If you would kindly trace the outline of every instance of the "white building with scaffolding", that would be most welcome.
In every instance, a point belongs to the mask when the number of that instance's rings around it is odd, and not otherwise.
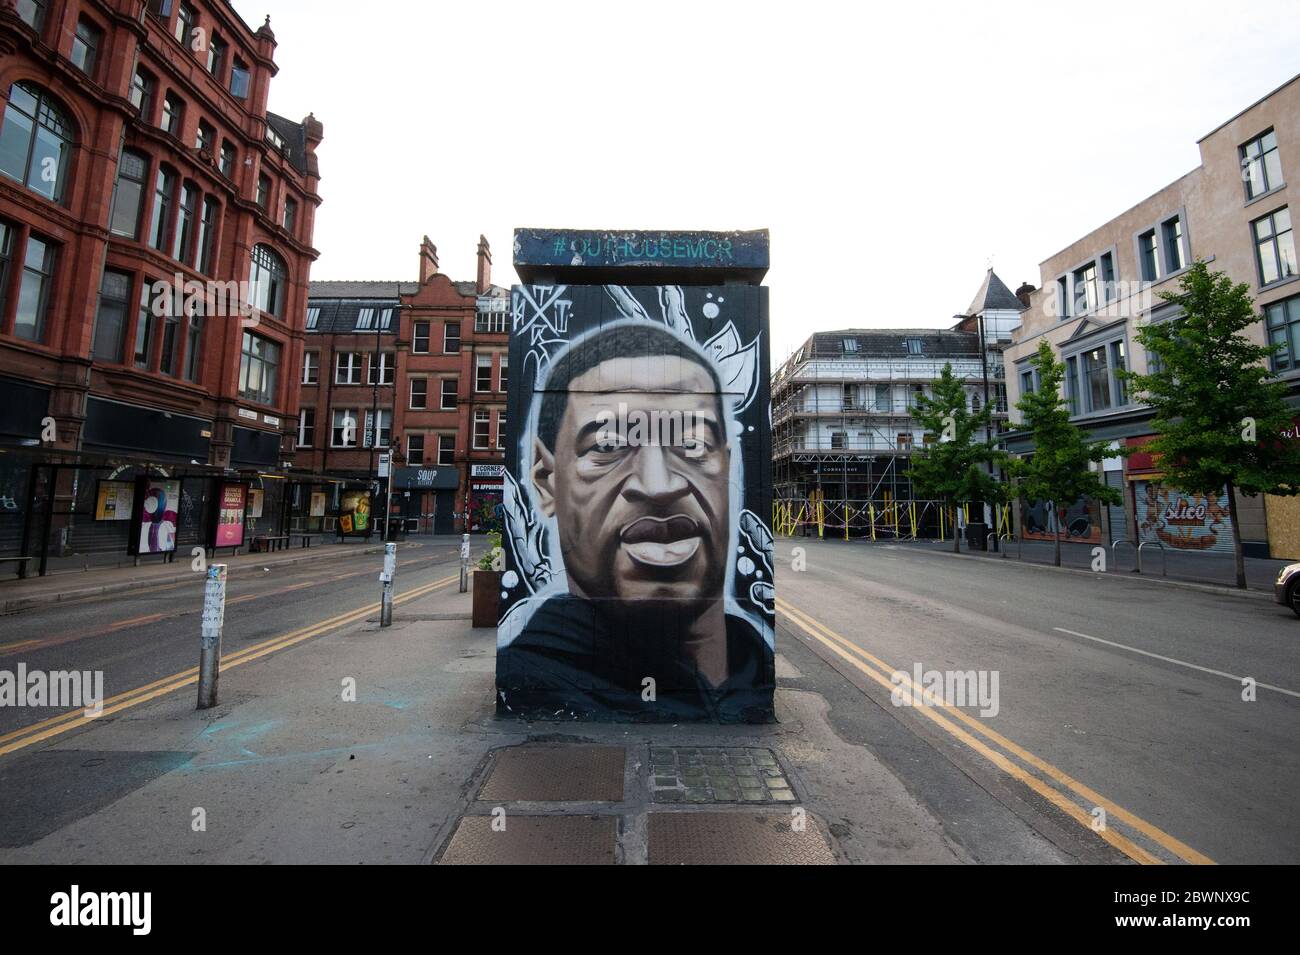
[[[849,329],[814,333],[777,368],[772,380],[774,496],[778,503],[775,526],[788,534],[803,526],[850,537],[935,537],[950,533],[932,502],[916,500],[908,475],[908,462],[915,449],[938,438],[925,432],[914,416],[917,395],[928,394],[947,363],[966,386],[968,408],[977,412],[986,401],[994,404],[993,433],[1006,430],[1007,412],[1003,349],[1009,345],[1024,305],[990,269],[969,309],[951,328]]]

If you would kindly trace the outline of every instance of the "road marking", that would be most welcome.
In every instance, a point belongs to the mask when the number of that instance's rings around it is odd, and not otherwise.
[[[1144,650],[1060,627],[1053,627],[1055,631],[1064,633],[1113,647],[1206,673],[1227,678],[1240,684],[1246,678]],[[1268,689],[1300,699],[1300,692],[1256,681],[1256,687]]]
[[[114,696],[104,701],[102,712],[96,717],[87,717],[82,709],[73,710],[0,736],[0,757],[109,715],[173,692],[197,681],[199,668],[195,667]],[[221,661],[221,672],[255,660],[308,639],[364,619],[380,609],[380,604],[376,603],[264,641],[231,654]],[[416,599],[460,579],[457,573],[408,591],[394,598],[394,605]]]
[[[966,724],[988,739],[1085,799],[1092,805],[1104,808],[1109,816],[1126,823],[1183,860],[1194,864],[1213,864],[1213,860],[1101,795],[1013,742],[955,706],[950,706],[914,684],[904,672],[902,682],[933,705],[914,708],[921,714],[1053,803],[1091,831],[1092,817],[1074,802],[935,712],[936,708]],[[777,607],[803,630],[892,692],[895,686],[890,677],[899,671],[781,598],[777,598]],[[1163,861],[1107,827],[1097,834],[1135,860],[1148,864]],[[877,668],[873,669],[843,650],[840,645]]]

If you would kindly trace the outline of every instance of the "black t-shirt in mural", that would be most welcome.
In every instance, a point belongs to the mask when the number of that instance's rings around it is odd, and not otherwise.
[[[681,627],[671,603],[638,605],[636,613],[617,619],[600,611],[598,603],[568,594],[551,596],[534,613],[520,634],[497,654],[498,713],[537,718],[578,718],[601,715],[636,721],[675,721],[764,722],[772,720],[773,654],[761,633],[748,620],[726,613],[728,677],[716,687],[700,674],[680,644]],[[655,700],[643,700],[646,677],[654,678]]]

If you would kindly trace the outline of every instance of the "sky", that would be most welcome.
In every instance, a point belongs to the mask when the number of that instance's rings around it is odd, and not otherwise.
[[[325,127],[312,279],[416,279],[420,238],[427,233],[439,250],[441,270],[455,279],[473,279],[479,233],[491,242],[495,284],[512,285],[511,244],[514,227],[622,229],[769,229],[773,367],[813,331],[855,327],[946,327],[968,307],[989,266],[1014,290],[1023,280],[1040,285],[1039,262],[1198,165],[1197,139],[1300,71],[1300,0],[1253,0],[1248,4],[1095,0],[1089,4],[935,2],[903,4],[702,0],[633,3],[516,0],[234,0],[234,7],[256,28],[269,13],[278,44],[269,109],[297,120],[312,111]]]

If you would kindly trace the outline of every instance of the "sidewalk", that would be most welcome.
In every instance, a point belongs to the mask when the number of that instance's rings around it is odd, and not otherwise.
[[[178,551],[174,562],[166,563],[155,557],[142,562],[139,567],[103,567],[22,579],[10,576],[0,579],[0,614],[12,613],[38,606],[128,590],[138,587],[191,581],[197,579],[188,552]],[[273,552],[210,557],[207,562],[228,564],[232,575],[241,567],[272,567],[353,557],[363,554],[383,554],[384,543],[376,538],[368,543],[363,540],[320,542],[309,548],[293,548]],[[399,543],[399,553],[411,547],[459,545],[459,536],[427,536]]]
[[[569,862],[621,864],[715,862],[785,863],[1033,861],[1096,861],[1094,849],[1062,849],[989,795],[784,631],[778,636],[778,725],[754,726],[526,723],[493,715],[495,631],[469,628],[470,597],[451,586],[397,606],[392,628],[355,624],[222,674],[220,707],[196,712],[192,687],[140,704],[0,759],[0,863],[392,863]],[[945,791],[964,813],[956,829],[943,824],[920,796]],[[908,764],[906,781],[881,760],[885,753]],[[355,681],[356,702],[341,698],[350,678]],[[59,793],[33,806],[35,792]]]

